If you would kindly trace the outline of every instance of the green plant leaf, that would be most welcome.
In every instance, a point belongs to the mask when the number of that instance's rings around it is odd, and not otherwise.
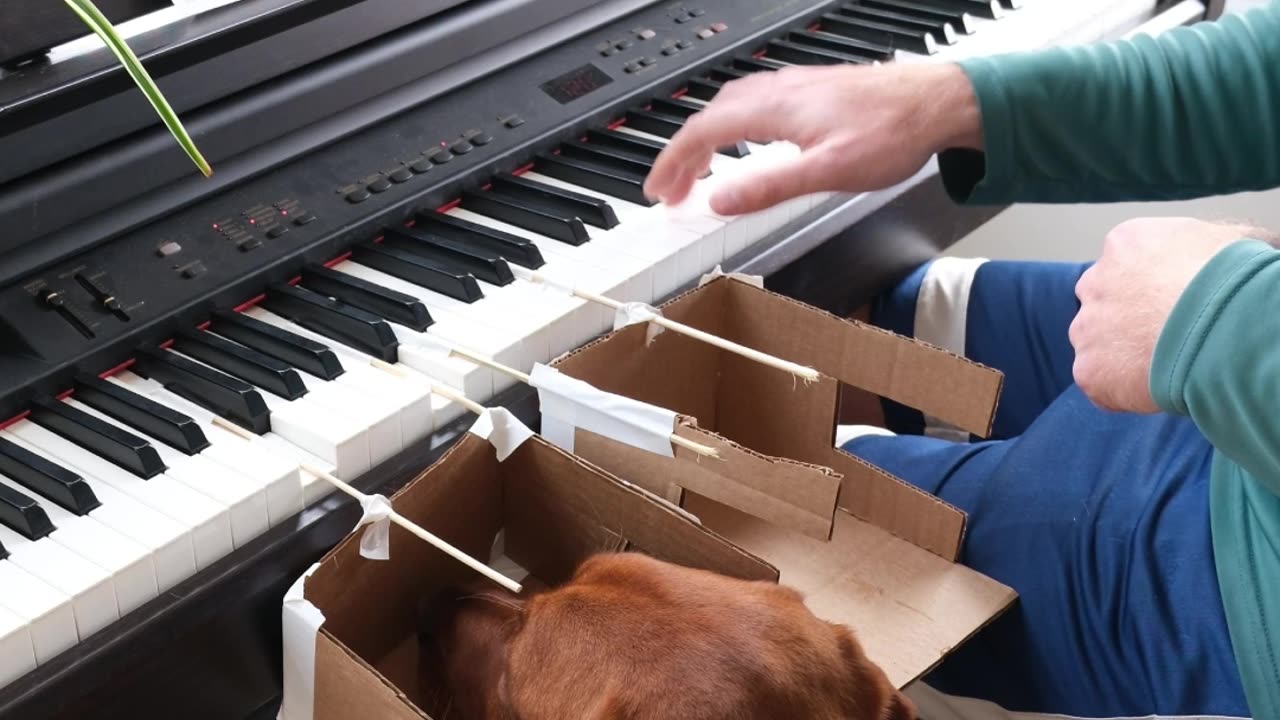
[[[130,47],[119,35],[111,23],[90,0],[64,0],[89,28],[95,32],[113,52],[149,101],[182,148],[206,177],[211,176],[213,171],[194,143],[174,111]]]

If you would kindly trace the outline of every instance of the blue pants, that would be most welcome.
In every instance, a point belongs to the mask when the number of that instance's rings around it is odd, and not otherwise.
[[[1078,308],[1073,286],[1086,265],[992,262],[973,265],[945,259],[924,266],[874,304],[872,322],[903,335],[917,336],[921,325],[942,338],[922,337],[999,370],[1007,376],[991,440],[981,441],[929,426],[918,412],[885,401],[886,424],[899,436],[863,436],[846,443],[845,448],[967,512],[970,520],[960,562],[1013,588],[1020,596],[1017,606],[964,646],[926,680],[942,692],[990,700],[1010,710],[1087,717],[1191,715],[1248,716],[1232,651],[1216,578],[1209,530],[1208,483],[1211,447],[1189,419],[1109,413],[1094,406],[1073,383],[1068,327]]]

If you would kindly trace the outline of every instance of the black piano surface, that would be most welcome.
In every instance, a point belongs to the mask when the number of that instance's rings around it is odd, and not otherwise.
[[[162,129],[127,110],[121,123],[76,137],[73,152],[23,155],[30,167],[0,181],[0,401],[0,419],[18,414],[37,396],[59,394],[79,371],[101,373],[129,359],[140,345],[154,344],[258,295],[270,283],[287,281],[307,262],[325,262],[423,208],[436,208],[592,128],[599,128],[655,97],[668,97],[711,69],[751,57],[764,41],[806,26],[836,0],[700,0],[677,3],[555,1],[535,4],[551,13],[542,21],[529,21],[530,0],[392,3],[416,8],[417,17],[378,15],[352,30],[361,42],[292,52],[298,63],[184,98],[190,125],[215,166],[214,179],[201,179]],[[2,720],[274,717],[281,684],[280,603],[292,581],[352,529],[360,511],[348,498],[337,494],[308,509],[8,687],[0,688]],[[1003,208],[962,208],[950,202],[931,168],[901,187],[856,198],[844,197],[723,263],[725,270],[765,275],[767,287],[843,315],[999,212]],[[79,71],[46,93],[29,78],[5,92],[22,101],[0,106],[0,148],[84,117],[97,117],[123,98],[109,70]],[[198,41],[218,32],[197,22],[161,33],[170,47],[203,47],[206,56],[180,54],[171,71],[199,73],[260,60],[262,48],[245,37],[288,42],[321,25],[267,26],[226,45]],[[85,269],[107,277],[130,310],[127,323],[101,317],[88,335],[39,299]],[[474,420],[466,416],[352,483],[366,492],[392,493],[440,455]],[[692,27],[671,19],[696,6],[700,26],[723,21],[726,29],[675,54],[659,53],[664,34],[605,54],[601,48],[646,26],[683,37]],[[314,23],[332,22],[338,2],[245,0],[243,21],[309,5]],[[519,386],[493,399],[537,429],[537,395]],[[385,173],[445,149],[451,158],[403,182],[379,183]],[[388,10],[381,0],[350,1],[372,15]],[[626,69],[639,56],[655,58],[637,72]],[[86,110],[60,104],[59,97],[79,97]],[[170,242],[182,247],[176,256],[156,252]]]

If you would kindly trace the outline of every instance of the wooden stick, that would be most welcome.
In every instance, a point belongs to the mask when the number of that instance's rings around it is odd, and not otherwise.
[[[527,374],[479,354],[460,348],[454,348],[452,352],[466,359],[491,368],[515,378],[526,384],[531,384],[531,377]],[[689,450],[701,456],[719,458],[718,451],[714,448],[671,433],[668,438],[673,444]]]
[[[404,517],[392,509],[389,514],[389,519],[396,524],[498,584],[513,592],[518,593],[522,592],[522,585],[513,581],[497,572]],[[304,463],[300,466],[306,471],[323,479],[354,498],[361,501],[365,500],[368,496],[336,477],[320,469]]]
[[[693,338],[760,363],[794,375],[808,382],[816,382],[821,377],[817,371],[790,361],[784,360],[669,319],[658,314],[650,321],[662,327]],[[609,307],[615,310],[623,307],[624,303],[575,287],[567,289],[578,298]],[[512,270],[518,277],[533,282],[548,284],[548,280],[543,274],[512,266]]]
[[[487,408],[450,387],[430,382],[429,386],[431,392],[462,405],[475,414],[483,414]],[[400,377],[406,377],[407,373],[402,369],[374,357],[369,363],[374,367]]]

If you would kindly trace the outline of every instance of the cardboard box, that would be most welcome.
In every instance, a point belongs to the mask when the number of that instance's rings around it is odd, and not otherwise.
[[[780,568],[782,582],[803,592],[817,615],[852,627],[870,655],[900,687],[919,677],[1015,601],[1013,590],[956,563],[966,521],[963,512],[834,446],[841,382],[921,410],[928,415],[979,436],[989,433],[1003,375],[939,349],[861,323],[845,320],[733,278],[719,277],[661,306],[665,317],[821,372],[821,380],[808,385],[788,374],[669,330],[648,339],[645,325],[627,326],[554,361],[553,368],[603,390],[676,411],[687,418],[676,433],[714,445],[732,445],[739,454],[720,462],[677,453],[674,459],[647,453],[579,428],[574,436],[574,453],[614,474],[682,505],[710,528]],[[808,489],[792,486],[786,461],[832,470],[842,481],[829,538],[798,531],[797,517]]]
[[[777,582],[777,570],[694,522],[687,514],[551,445],[537,436],[529,437],[500,462],[493,443],[469,432],[432,466],[390,499],[396,511],[479,560],[492,563],[491,552],[501,531],[504,557],[530,573],[532,578],[513,577],[528,588],[565,582],[579,563],[594,552],[613,550],[639,551],[667,561],[745,579]],[[424,687],[419,675],[416,627],[418,602],[450,584],[475,579],[475,572],[393,524],[389,561],[362,558],[359,547],[365,530],[355,532],[322,559],[299,585],[304,603],[285,601],[286,677],[285,720],[411,719],[441,717],[431,698],[439,699],[438,688]],[[318,629],[303,627],[314,635],[314,665],[309,667],[310,636],[290,645],[290,632],[317,610],[323,617]],[[290,669],[303,673],[305,687],[290,686]]]

